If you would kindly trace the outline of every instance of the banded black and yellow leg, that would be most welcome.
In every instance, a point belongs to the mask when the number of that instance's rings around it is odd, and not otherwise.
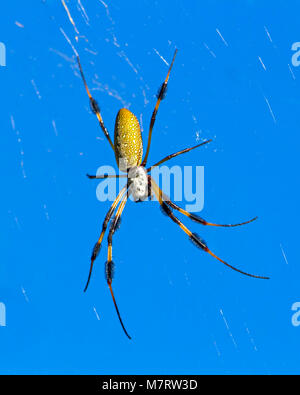
[[[108,131],[104,124],[102,117],[100,113],[100,109],[98,104],[97,102],[92,96],[89,89],[84,75],[79,56],[77,56],[77,60],[81,76],[87,93],[90,101],[90,105],[93,112],[97,117],[97,118],[105,136],[107,139],[110,145],[114,152],[114,144],[113,144]]]
[[[221,227],[235,227],[245,225],[250,223],[254,221],[258,218],[257,216],[247,221],[235,224],[218,224],[209,222],[205,220],[201,217],[193,213],[188,212],[171,201],[170,197],[165,194],[158,186],[156,183],[156,186],[162,195],[162,200],[166,203],[172,208],[178,211],[192,220],[203,225]]]
[[[84,289],[84,293],[87,290],[90,280],[93,268],[94,262],[96,259],[100,251],[103,238],[109,222],[118,204],[124,195],[127,189],[126,185],[120,192],[107,213],[102,226],[102,230],[100,236],[93,249],[91,257],[91,260],[89,273],[86,285]]]
[[[212,141],[211,139],[192,147],[188,148],[167,156],[158,162],[147,169],[147,172],[151,172],[152,169],[167,161],[184,153],[186,153],[190,151],[206,144],[211,142]]]
[[[115,217],[111,223],[108,238],[108,250],[107,261],[105,265],[105,271],[107,283],[109,288],[118,317],[121,325],[127,337],[131,340],[131,338],[126,329],[123,323],[115,298],[112,287],[112,283],[114,271],[114,263],[112,259],[112,238],[114,233],[119,225],[121,216],[129,196],[128,192],[123,198],[117,210]]]
[[[195,245],[215,258],[221,262],[228,267],[244,275],[255,278],[262,279],[269,279],[269,277],[259,276],[247,273],[229,264],[220,258],[211,251],[206,244],[197,234],[190,231],[173,213],[171,209],[163,199],[163,192],[158,188],[156,183],[152,180],[152,188],[159,202],[164,213],[171,218],[173,222],[174,222],[187,234],[189,238]]]
[[[151,118],[149,130],[148,140],[146,153],[142,163],[142,167],[146,165],[150,149],[152,134],[153,128],[158,110],[161,100],[163,100],[166,94],[168,81],[169,79],[170,73],[174,63],[177,52],[177,48],[174,53],[173,58],[166,77],[164,81],[161,86],[157,95],[157,101]]]
[[[92,175],[86,174],[86,176],[90,179],[98,179],[115,178],[126,178],[128,177],[127,174],[121,175],[110,175],[106,174],[100,175]]]

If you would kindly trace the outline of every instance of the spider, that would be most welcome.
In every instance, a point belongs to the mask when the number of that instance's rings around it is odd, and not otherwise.
[[[190,230],[173,214],[174,209],[194,221],[203,225],[222,227],[232,227],[244,225],[254,221],[257,217],[247,221],[235,224],[218,224],[212,223],[193,213],[188,212],[174,203],[159,187],[149,173],[152,169],[173,158],[211,142],[213,140],[207,140],[195,146],[187,148],[167,156],[148,168],[146,166],[151,145],[152,133],[160,103],[165,97],[170,74],[177,54],[176,48],[166,77],[157,94],[157,101],[151,117],[146,152],[143,159],[143,145],[139,121],[133,113],[125,108],[120,109],[116,117],[113,143],[103,121],[98,104],[91,94],[86,81],[78,55],[77,60],[80,72],[90,103],[91,109],[98,119],[100,126],[114,153],[119,170],[127,174],[111,175],[106,174],[100,175],[86,175],[91,179],[119,178],[123,177],[127,178],[127,184],[121,190],[112,204],[105,217],[100,235],[93,249],[88,277],[84,292],[88,289],[94,263],[100,251],[105,232],[109,223],[107,262],[105,264],[105,276],[120,323],[127,337],[131,339],[123,323],[113,291],[112,284],[114,269],[114,264],[112,258],[112,244],[113,236],[120,224],[120,219],[130,194],[136,202],[143,201],[152,196],[153,191],[164,214],[177,224],[195,245],[228,267],[247,276],[262,279],[269,279],[269,277],[257,276],[243,271],[227,263],[212,252],[201,238]]]

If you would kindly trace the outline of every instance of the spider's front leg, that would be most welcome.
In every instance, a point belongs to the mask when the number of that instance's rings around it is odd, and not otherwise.
[[[198,247],[209,254],[216,259],[221,262],[228,267],[244,275],[255,278],[260,279],[269,279],[269,277],[261,276],[256,275],[245,272],[229,264],[220,258],[209,249],[207,245],[197,234],[192,232],[173,214],[172,210],[164,200],[164,194],[152,178],[152,183],[154,192],[163,212],[176,224],[180,227],[193,243]]]
[[[111,294],[115,307],[120,323],[127,337],[131,339],[130,335],[128,334],[122,321],[112,288],[112,283],[114,271],[114,263],[112,259],[112,239],[115,232],[118,228],[120,224],[121,215],[124,209],[129,196],[130,192],[127,192],[123,198],[118,208],[115,216],[111,224],[108,236],[108,250],[107,261],[105,265],[105,273],[108,286],[110,290]]]
[[[86,285],[84,289],[85,293],[87,289],[89,284],[92,272],[94,263],[100,251],[103,238],[109,222],[118,204],[125,193],[127,189],[126,185],[120,192],[107,213],[102,226],[102,230],[100,235],[97,241],[94,246],[91,257],[91,260],[89,273]]]

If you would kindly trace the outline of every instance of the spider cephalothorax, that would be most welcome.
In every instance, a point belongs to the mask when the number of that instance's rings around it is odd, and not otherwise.
[[[98,119],[100,125],[110,145],[114,152],[119,169],[128,174],[114,175],[99,175],[95,176],[87,175],[92,179],[97,179],[127,177],[127,184],[121,190],[107,213],[102,226],[102,230],[98,240],[95,245],[92,252],[90,268],[88,279],[84,290],[86,291],[90,280],[94,262],[100,251],[104,235],[110,221],[108,240],[108,247],[107,260],[105,266],[106,278],[121,325],[126,335],[130,338],[123,324],[114,295],[112,288],[114,265],[112,258],[112,242],[114,233],[119,226],[121,216],[129,196],[132,195],[134,201],[138,202],[143,201],[153,192],[159,203],[162,210],[174,223],[178,225],[181,229],[197,247],[206,252],[222,263],[234,270],[247,276],[264,279],[268,279],[268,277],[257,276],[240,270],[230,265],[212,252],[204,241],[195,233],[191,231],[174,215],[173,210],[175,210],[194,221],[203,225],[216,226],[231,227],[243,225],[254,221],[257,217],[245,222],[234,224],[216,224],[207,221],[195,214],[190,213],[178,206],[162,191],[149,174],[153,168],[181,154],[186,153],[192,150],[210,142],[211,140],[205,141],[193,147],[184,149],[173,154],[169,155],[150,167],[146,168],[151,142],[153,128],[160,103],[164,98],[167,90],[167,86],[171,70],[176,56],[177,51],[176,49],[166,77],[158,92],[156,104],[151,118],[146,153],[143,159],[143,146],[140,126],[137,118],[132,112],[124,108],[119,111],[117,115],[115,124],[114,143],[112,141],[103,121],[98,104],[91,94],[86,82],[82,69],[79,58],[77,58],[80,72],[89,98],[92,109]]]
[[[142,201],[143,201],[148,198],[150,193],[149,184],[149,177],[147,173],[147,171],[144,166],[134,166],[129,169],[128,172],[129,194],[131,194],[135,202]]]

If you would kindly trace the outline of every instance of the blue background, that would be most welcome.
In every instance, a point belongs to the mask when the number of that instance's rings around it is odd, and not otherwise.
[[[7,66],[0,68],[1,92],[1,153],[0,301],[6,304],[7,326],[0,328],[0,373],[106,373],[110,374],[173,373],[300,373],[300,328],[292,325],[292,304],[300,301],[298,231],[299,173],[299,91],[300,69],[292,65],[292,44],[300,40],[299,19],[300,5],[298,1],[254,1],[113,0],[67,1],[68,6],[79,33],[79,39],[60,1],[12,1],[1,4],[0,39],[7,48]],[[170,81],[167,97],[159,109],[150,155],[150,164],[179,149],[196,144],[197,138],[214,138],[214,143],[173,160],[170,165],[205,165],[205,206],[201,215],[211,221],[222,223],[238,222],[259,215],[259,220],[247,226],[233,229],[203,227],[184,218],[184,222],[203,237],[214,252],[232,264],[252,273],[272,276],[270,281],[256,280],[237,274],[192,245],[182,231],[160,212],[157,203],[127,204],[121,228],[115,236],[113,255],[116,266],[114,289],[124,321],[134,340],[130,341],[122,333],[103,274],[106,251],[104,246],[97,261],[88,293],[82,293],[88,271],[90,254],[109,204],[97,201],[95,192],[98,183],[85,178],[86,172],[95,173],[100,165],[115,165],[113,155],[90,109],[72,49],[60,29],[64,31],[80,54],[88,82],[101,108],[106,125],[112,134],[117,110],[125,106],[142,118],[145,142],[157,90],[166,74],[168,68],[156,51],[169,62],[176,46],[179,50]],[[84,19],[81,3],[89,19]],[[223,42],[216,29],[222,34],[227,44]]]

